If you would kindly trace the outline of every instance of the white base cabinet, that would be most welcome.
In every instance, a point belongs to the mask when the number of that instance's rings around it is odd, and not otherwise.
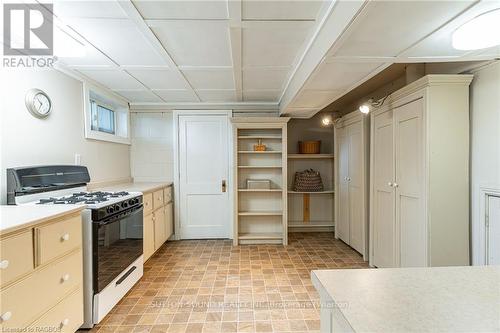
[[[468,87],[472,79],[472,75],[428,75],[393,93],[381,108],[371,113],[370,240],[370,264],[377,267],[414,267],[460,265],[469,265],[469,116]]]
[[[336,216],[335,223],[335,235],[353,248],[367,258],[368,254],[368,180],[369,118],[357,112],[353,112],[339,119],[335,125],[335,183],[335,212]]]

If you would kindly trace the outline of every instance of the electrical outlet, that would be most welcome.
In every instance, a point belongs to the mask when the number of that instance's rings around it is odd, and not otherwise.
[[[74,164],[77,165],[81,165],[81,155],[77,153],[74,156]]]

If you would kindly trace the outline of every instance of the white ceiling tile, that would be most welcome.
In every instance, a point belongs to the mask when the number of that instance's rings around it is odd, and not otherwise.
[[[288,76],[289,72],[289,68],[279,68],[275,69],[271,68],[265,68],[251,67],[243,70],[243,90],[253,90],[282,89]]]
[[[182,71],[185,76],[192,86],[196,89],[234,89],[234,81],[233,72],[232,68],[222,69],[198,69],[183,69]]]
[[[143,83],[146,86],[151,89],[187,89],[188,87],[185,81],[178,72],[172,70],[166,69],[153,68],[149,69],[141,69],[127,69],[127,72]]]
[[[250,22],[244,22],[242,33],[243,42],[242,44],[243,64],[245,67],[252,66],[291,66],[298,57],[300,51],[304,49],[305,41],[311,32],[314,22],[308,21],[265,21],[257,22],[254,21]]]
[[[165,61],[162,57],[151,45],[146,39],[133,22],[127,19],[69,19],[68,24],[108,56],[120,65],[130,65],[159,66],[166,65]]]
[[[295,0],[289,1],[285,1],[281,0],[277,1],[266,1],[244,0],[242,2],[242,18],[245,20],[268,20],[305,19],[314,20],[317,16],[320,8],[324,1],[309,0],[305,1],[299,1]]]
[[[432,32],[445,22],[451,19],[470,5],[472,1],[376,1],[370,2],[370,6],[364,20],[355,29],[340,49],[334,53],[338,56],[396,56],[411,45]]]
[[[140,83],[128,74],[120,70],[100,70],[78,69],[78,71],[92,79],[113,90],[140,90],[144,88]]]
[[[291,104],[291,108],[319,108],[324,106],[330,103],[342,93],[341,91],[324,91],[304,90],[298,94],[298,95]]]
[[[54,14],[60,18],[76,17],[81,18],[126,18],[127,16],[117,1],[80,1],[56,0],[53,2],[54,6]]]
[[[154,22],[148,21],[151,28],[168,52],[179,66],[232,66],[229,38],[228,21],[181,21],[168,21]]]
[[[206,89],[208,90],[196,90],[196,92],[200,98],[203,102],[233,102],[237,101],[236,95],[236,91],[234,90],[210,90]]]
[[[161,1],[141,0],[133,0],[134,4],[144,19],[228,19],[228,11],[227,0],[208,1],[178,0]]]
[[[322,63],[311,76],[305,85],[305,89],[312,90],[343,90],[347,89],[367,76],[379,67],[383,65],[382,63],[356,63],[334,62],[332,63]]]
[[[155,94],[156,94],[161,97],[164,101],[169,103],[180,102],[198,102],[198,99],[195,94],[192,90],[153,90]]]
[[[128,100],[129,102],[134,103],[159,103],[164,102],[160,98],[150,91],[148,90],[115,90],[115,92],[119,94]]]
[[[259,101],[274,102],[278,102],[281,94],[281,90],[244,90],[243,93],[243,97],[244,101],[250,101],[254,102]]]

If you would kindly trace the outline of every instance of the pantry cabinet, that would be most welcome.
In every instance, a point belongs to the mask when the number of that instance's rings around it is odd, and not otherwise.
[[[459,265],[469,265],[469,168],[469,126],[468,87],[472,79],[471,75],[429,75],[393,93],[386,101],[385,105],[371,114],[371,178],[370,193],[371,197],[370,222],[370,264],[377,267],[413,267]]]
[[[148,259],[173,235],[173,213],[172,190],[172,186],[168,186],[144,193],[144,237],[143,242],[144,262]]]
[[[335,125],[335,154],[337,158],[335,164],[336,189],[335,208],[335,235],[367,258],[368,220],[368,180],[369,118],[358,112],[353,112],[339,119]]]

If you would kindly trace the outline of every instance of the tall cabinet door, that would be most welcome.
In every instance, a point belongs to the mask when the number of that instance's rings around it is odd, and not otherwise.
[[[396,176],[395,184],[396,194],[396,225],[399,229],[399,263],[401,267],[418,267],[427,266],[427,230],[424,212],[423,187],[424,183],[423,142],[423,100],[419,99],[395,109],[394,114],[394,120]]]
[[[349,140],[347,130],[346,128],[337,128],[338,150],[338,188],[339,192],[338,203],[339,209],[338,216],[338,220],[336,223],[335,231],[340,239],[349,244],[350,235],[349,220],[349,187],[348,183],[349,169]]]
[[[349,245],[359,252],[364,253],[364,212],[364,207],[363,174],[363,158],[362,125],[360,121],[346,127],[348,138],[348,176],[347,176],[349,211]]]
[[[373,117],[373,132],[373,168],[372,173],[373,177],[372,226],[372,238],[373,264],[377,267],[396,267],[396,249],[395,244],[396,240],[395,215],[395,191],[393,185],[395,177],[394,170],[394,156],[393,123],[392,110]]]

